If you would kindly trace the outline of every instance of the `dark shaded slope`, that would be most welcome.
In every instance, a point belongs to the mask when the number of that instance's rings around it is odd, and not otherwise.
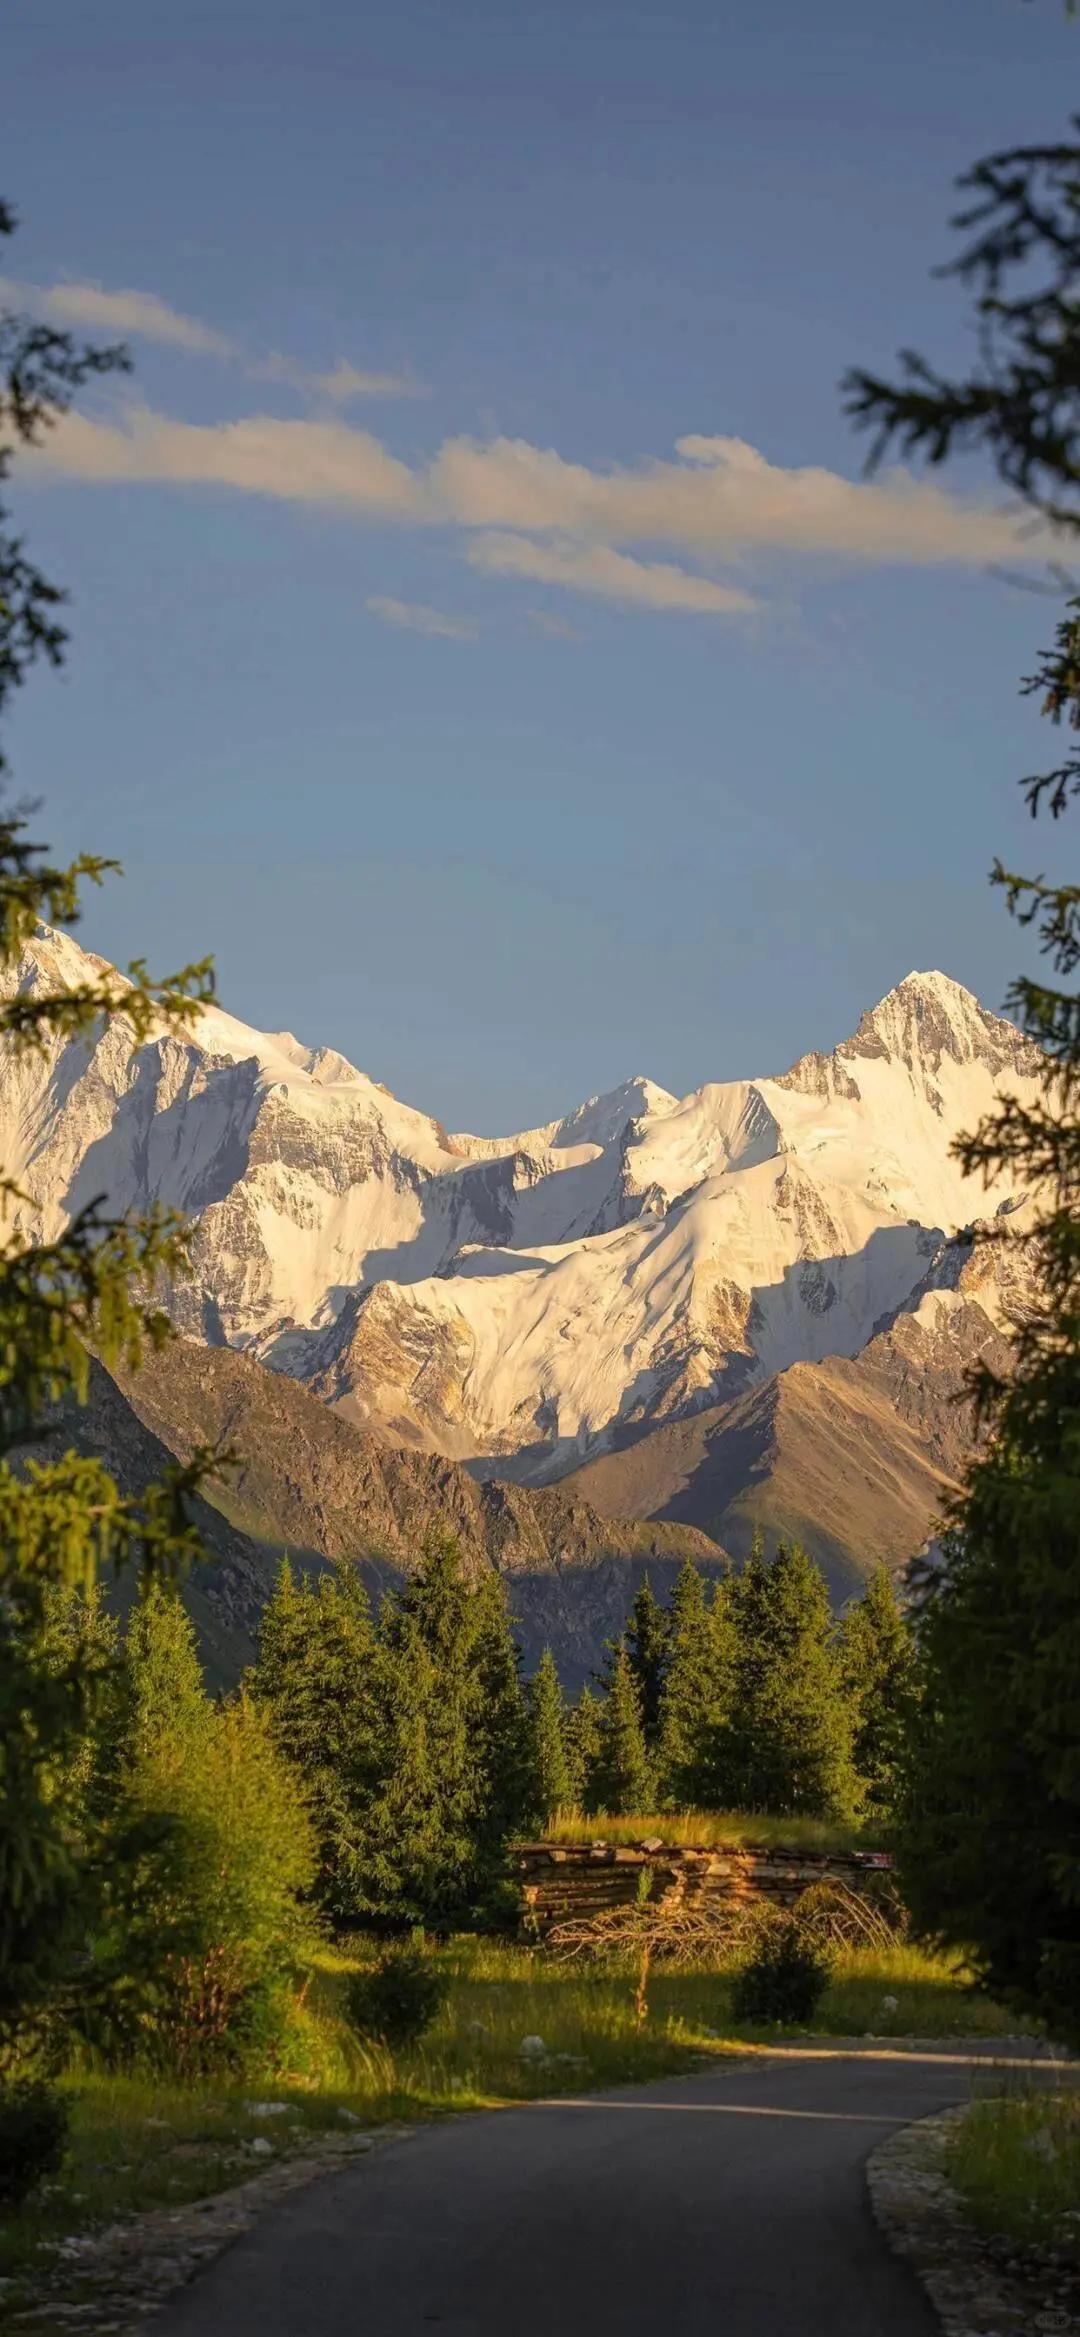
[[[393,1448],[344,1419],[296,1383],[227,1348],[211,1348],[175,1341],[122,1386],[144,1424],[184,1458],[199,1444],[230,1443],[241,1461],[215,1488],[214,1501],[241,1531],[298,1552],[310,1550],[328,1558],[373,1557],[404,1568],[415,1561],[426,1533],[439,1524],[451,1527],[473,1564],[491,1563],[505,1574],[589,1564],[605,1556],[720,1559],[721,1553],[696,1527],[602,1517],[581,1494],[564,1486],[538,1490],[476,1480],[459,1464],[441,1457]]]
[[[659,1588],[668,1586],[686,1554],[716,1571],[726,1564],[722,1551],[695,1527],[672,1521],[606,1520],[576,1492],[560,1487],[542,1491],[475,1482],[460,1465],[432,1456],[394,1450],[329,1411],[303,1388],[235,1352],[176,1341],[119,1383],[94,1362],[88,1405],[66,1413],[48,1446],[99,1453],[124,1487],[135,1491],[157,1474],[168,1455],[186,1460],[198,1445],[231,1445],[240,1464],[217,1479],[195,1509],[200,1531],[217,1563],[196,1570],[187,1592],[214,1679],[232,1678],[250,1654],[257,1620],[283,1552],[317,1570],[332,1561],[355,1561],[375,1594],[416,1561],[428,1531],[442,1524],[456,1533],[473,1568],[492,1565],[504,1574],[528,1665],[551,1643],[568,1683],[578,1682],[601,1658],[605,1638],[618,1632],[646,1567]]]
[[[237,1529],[209,1499],[197,1498],[190,1503],[190,1514],[208,1554],[207,1563],[194,1568],[184,1584],[184,1596],[199,1630],[202,1653],[213,1686],[232,1682],[252,1655],[258,1617],[272,1587],[278,1561],[276,1549]],[[140,1418],[109,1373],[92,1358],[87,1405],[66,1405],[51,1434],[34,1448],[37,1459],[55,1459],[69,1449],[100,1458],[123,1491],[138,1494],[178,1456],[178,1447],[167,1438],[159,1438]],[[122,1609],[130,1601],[131,1584],[121,1577],[115,1595]]]

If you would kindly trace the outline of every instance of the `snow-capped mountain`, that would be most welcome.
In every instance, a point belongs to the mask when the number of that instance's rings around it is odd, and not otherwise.
[[[190,1336],[244,1348],[388,1437],[544,1481],[668,1418],[725,1402],[795,1362],[856,1355],[886,1318],[919,1298],[947,1235],[1015,1198],[1007,1179],[984,1196],[949,1155],[954,1136],[977,1122],[1003,1088],[1034,1095],[1040,1061],[1028,1041],[943,974],[910,974],[833,1053],[806,1056],[780,1077],[707,1085],[681,1100],[639,1077],[546,1126],[500,1140],[450,1134],[329,1051],[253,1030],[211,1007],[187,1037],[163,1033],[136,1047],[121,1021],[94,1040],[0,1062],[0,1164],[32,1198],[34,1225],[52,1236],[78,1204],[101,1193],[119,1210],[161,1201],[197,1216],[193,1282],[175,1294],[176,1319]],[[99,964],[67,937],[43,927],[18,969],[21,987],[91,979]]]

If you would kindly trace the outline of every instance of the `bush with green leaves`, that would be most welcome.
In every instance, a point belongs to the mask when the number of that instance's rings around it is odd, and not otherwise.
[[[416,1945],[393,1948],[373,1968],[353,1974],[346,1993],[347,2017],[357,2033],[396,2050],[418,2042],[437,2017],[449,1991],[449,1977],[429,1954]]]
[[[63,2158],[69,2124],[67,2103],[40,2080],[25,2079],[10,2081],[0,2086],[0,2209],[18,2207],[42,2181],[58,2173]]]
[[[732,2011],[735,2021],[749,2025],[801,2026],[811,2021],[831,1974],[827,1955],[795,1916],[776,1920],[765,1929],[754,1952],[739,1972],[733,1992]]]
[[[109,2063],[139,2059],[183,2078],[284,2066],[297,1983],[315,1930],[306,1899],[315,1876],[315,1845],[301,1787],[273,1742],[266,1714],[244,1695],[217,1706],[205,1692],[190,1618],[175,1591],[156,1587],[138,1605],[127,1629],[106,1788],[112,1858],[74,2023],[82,2037]]]

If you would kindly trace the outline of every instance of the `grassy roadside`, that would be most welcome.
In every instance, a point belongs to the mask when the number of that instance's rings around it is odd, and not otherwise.
[[[375,1948],[322,1952],[302,2012],[304,2075],[271,2074],[240,2088],[177,2088],[143,2077],[115,2077],[90,2068],[70,2071],[64,2082],[72,2101],[71,2148],[59,2181],[0,2228],[0,2307],[18,2305],[35,2278],[78,2235],[156,2207],[178,2208],[251,2176],[328,2130],[418,2119],[689,2073],[708,2061],[781,2041],[788,2032],[739,2029],[729,2017],[733,1972],[715,1966],[653,1971],[646,2022],[635,2024],[632,1966],[615,1961],[597,1967],[557,1963],[541,1950],[463,1937],[440,1951],[452,1974],[450,1998],[420,2050],[395,2055],[358,2041],[344,2021],[342,2003],[348,1973]],[[960,1966],[901,1943],[885,1954],[854,1950],[839,1959],[814,2027],[818,2035],[993,2036],[1016,2025],[968,1985]]]
[[[1019,2082],[999,2098],[975,2101],[960,2122],[947,2154],[946,2170],[975,2226],[990,2239],[1003,2240],[1019,2248],[1052,2249],[1073,2264],[1080,2262],[1080,2099],[1073,2072],[1035,2088]]]

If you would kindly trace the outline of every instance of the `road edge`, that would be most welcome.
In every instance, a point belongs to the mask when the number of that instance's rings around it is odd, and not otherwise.
[[[416,2123],[394,2122],[356,2132],[322,2134],[300,2150],[282,2153],[274,2165],[175,2209],[156,2208],[100,2230],[61,2243],[39,2285],[25,2303],[0,2312],[5,2330],[34,2332],[34,2337],[59,2337],[62,2331],[108,2332],[110,2337],[141,2337],[167,2302],[246,2233],[277,2203],[321,2177],[332,2175],[419,2130]]]
[[[1041,2275],[1031,2259],[1005,2258],[969,2221],[961,2200],[945,2173],[948,2144],[968,2105],[961,2103],[893,2133],[870,2155],[866,2172],[872,2215],[892,2251],[907,2262],[920,2281],[948,2337],[1033,2337],[1033,2330],[1078,2327],[1076,2316],[1064,2299],[1075,2305],[1075,2283],[1049,2264]]]

